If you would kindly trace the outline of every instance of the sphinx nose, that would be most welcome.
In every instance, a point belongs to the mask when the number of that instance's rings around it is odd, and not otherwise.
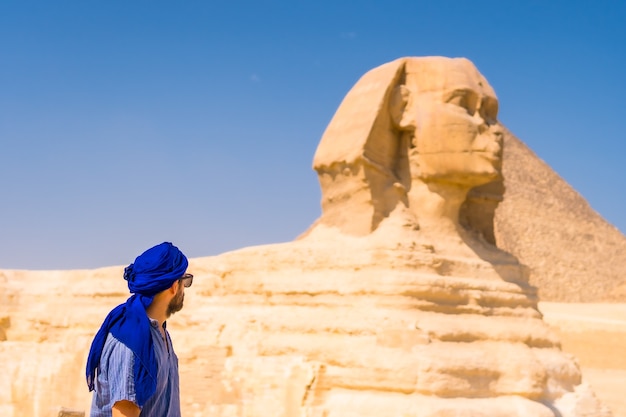
[[[473,123],[477,126],[478,130],[478,133],[481,134],[485,133],[490,127],[490,126],[487,122],[479,113],[480,112],[476,112],[472,117],[473,119]]]
[[[488,129],[489,133],[496,138],[496,141],[500,144],[504,143],[503,142],[504,133],[501,126],[499,124],[495,124],[488,127]]]

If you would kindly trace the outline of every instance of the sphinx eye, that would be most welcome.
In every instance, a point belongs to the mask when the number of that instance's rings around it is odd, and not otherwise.
[[[498,101],[494,98],[489,97],[485,97],[482,102],[480,108],[480,113],[484,120],[489,124],[495,124],[497,121],[498,105]]]
[[[464,109],[471,115],[475,114],[477,103],[477,95],[473,91],[469,90],[455,90],[449,95],[445,101],[447,103],[460,107]]]

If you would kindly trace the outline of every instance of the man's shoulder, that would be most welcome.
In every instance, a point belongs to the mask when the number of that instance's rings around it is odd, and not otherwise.
[[[123,342],[116,338],[113,334],[109,332],[106,337],[104,346],[107,347],[116,347],[120,346],[126,349],[129,349]]]
[[[124,361],[132,361],[134,354],[130,348],[110,333],[109,333],[106,338],[102,353],[100,361],[102,365],[103,362],[109,362],[113,359],[115,362]]]

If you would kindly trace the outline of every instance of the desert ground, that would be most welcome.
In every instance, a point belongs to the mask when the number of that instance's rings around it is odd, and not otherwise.
[[[538,307],[544,315],[544,320],[551,325],[561,338],[563,350],[575,356],[578,360],[583,372],[583,377],[592,387],[598,398],[611,409],[615,417],[626,417],[626,304],[594,303],[567,303],[541,302]]]

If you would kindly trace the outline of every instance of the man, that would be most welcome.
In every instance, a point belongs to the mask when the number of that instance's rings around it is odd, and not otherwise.
[[[189,261],[180,250],[168,241],[147,250],[135,259],[134,263],[125,268],[124,277],[132,295],[125,303],[118,306],[109,313],[93,341],[87,362],[86,375],[89,389],[94,391],[90,417],[119,416],[180,417],[180,407],[178,361],[166,328],[166,320],[172,314],[182,309],[184,297],[184,288],[191,286],[194,277],[186,273]]]

